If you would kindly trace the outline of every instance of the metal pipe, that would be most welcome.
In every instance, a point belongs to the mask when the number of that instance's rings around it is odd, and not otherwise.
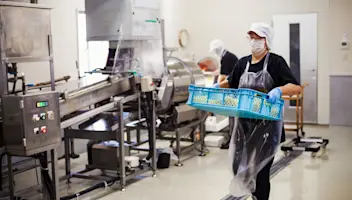
[[[124,130],[123,111],[123,103],[122,100],[119,104],[119,128],[117,132],[118,137],[117,137],[119,140],[119,152],[115,152],[119,154],[120,174],[119,173],[121,188],[121,190],[124,190],[126,183],[126,174],[125,163],[126,165],[124,158],[125,160],[124,135]]]
[[[65,168],[66,176],[68,176],[67,183],[70,183],[71,167],[69,152],[70,152],[69,138],[68,138],[64,136],[64,141],[65,157]]]
[[[50,73],[51,89],[53,91],[55,91],[55,80],[54,67],[53,54],[53,49],[52,36],[50,35],[48,35],[48,48],[50,60],[49,63],[50,61]]]
[[[161,27],[162,39],[163,55],[164,70],[164,74],[166,75],[168,74],[167,59],[168,61],[167,56],[167,52],[165,38],[165,23],[164,19],[161,19],[160,21]]]
[[[12,157],[9,153],[7,156],[8,173],[9,183],[10,200],[14,200],[14,191],[15,193],[14,184],[14,179],[13,175],[12,162]]]
[[[152,120],[151,122],[152,136],[151,140],[153,141],[152,143],[152,147],[150,147],[152,150],[152,164],[153,176],[156,176],[157,165],[156,156],[157,158],[156,151],[156,97],[157,99],[156,94],[154,90],[152,93]]]
[[[138,101],[138,121],[141,121],[142,116],[141,111],[141,98],[139,94]],[[140,143],[141,139],[141,129],[138,127],[137,126],[136,132],[136,136],[137,140],[136,138],[137,143]]]
[[[64,77],[57,78],[56,77],[55,82],[67,81],[66,82],[72,77],[68,76],[62,76]],[[46,82],[41,82],[34,85],[35,86],[43,86],[50,85],[51,83],[51,81],[44,81]]]

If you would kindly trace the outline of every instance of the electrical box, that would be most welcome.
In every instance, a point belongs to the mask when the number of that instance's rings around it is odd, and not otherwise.
[[[155,90],[155,86],[153,80],[151,76],[145,76],[141,78],[141,88],[142,92],[151,92]]]
[[[2,95],[3,125],[3,142],[7,149],[7,151],[13,155],[22,156],[30,156],[34,154],[47,151],[55,148],[59,146],[61,142],[60,115],[59,108],[59,92],[42,92],[44,93],[21,95],[16,96],[14,95]]]

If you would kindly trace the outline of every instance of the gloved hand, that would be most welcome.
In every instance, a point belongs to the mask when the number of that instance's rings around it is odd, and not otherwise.
[[[269,96],[269,100],[268,98],[269,103],[274,103],[281,98],[282,94],[282,92],[280,88],[278,87],[273,89],[268,93]]]
[[[217,83],[213,85],[212,88],[220,88],[220,84],[218,83]]]

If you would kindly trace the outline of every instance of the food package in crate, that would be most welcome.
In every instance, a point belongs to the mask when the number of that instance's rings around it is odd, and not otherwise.
[[[282,110],[284,103],[282,99],[281,99],[274,103],[269,103],[267,100],[269,95],[254,90],[241,88],[242,89],[227,89],[213,88],[199,87],[191,85],[189,88],[189,94],[188,105],[193,107],[220,115],[236,117],[257,119],[272,120],[282,120]]]

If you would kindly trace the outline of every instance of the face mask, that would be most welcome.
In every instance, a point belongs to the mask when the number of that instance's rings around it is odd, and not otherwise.
[[[217,56],[222,57],[223,51],[224,53],[224,48],[218,48],[214,50],[214,52]]]
[[[252,39],[250,42],[250,44],[251,52],[255,54],[260,53],[265,51],[265,40],[263,39]]]

